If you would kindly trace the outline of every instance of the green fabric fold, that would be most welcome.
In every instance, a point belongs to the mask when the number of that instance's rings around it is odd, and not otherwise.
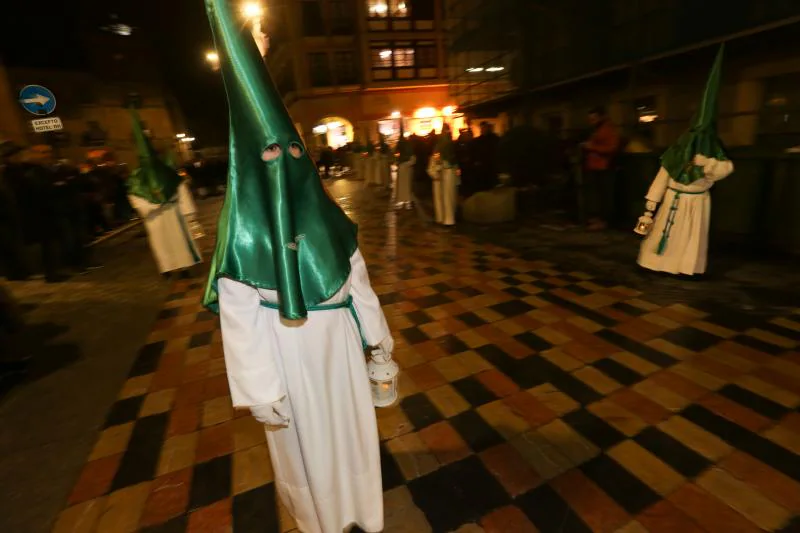
[[[235,6],[227,0],[205,0],[228,101],[230,126],[228,187],[218,224],[217,241],[203,302],[211,310],[218,311],[217,279],[226,277],[255,287],[277,291],[280,314],[289,320],[305,319],[309,310],[331,298],[339,291],[350,275],[350,259],[357,247],[357,227],[325,191],[316,167],[308,154],[257,48],[247,25],[235,15]]]
[[[679,183],[686,185],[704,177],[703,168],[694,165],[694,157],[698,154],[719,160],[728,160],[722,141],[718,138],[717,127],[718,102],[724,51],[724,45],[721,45],[718,52],[707,81],[701,102],[689,128],[661,157],[661,165],[665,168],[672,179]]]
[[[139,167],[132,172],[127,181],[128,194],[139,197],[153,204],[162,205],[173,199],[177,193],[182,180],[175,170],[160,158],[144,132],[141,121],[135,109],[130,108],[132,123],[134,142],[137,150],[139,162]]]

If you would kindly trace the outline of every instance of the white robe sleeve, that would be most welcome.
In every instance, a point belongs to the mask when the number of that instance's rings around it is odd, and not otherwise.
[[[708,179],[714,182],[720,181],[730,175],[734,170],[734,164],[729,160],[720,161],[714,160],[710,160],[709,164],[704,169],[705,174]]]
[[[648,200],[659,204],[662,201],[669,183],[670,177],[666,169],[662,166],[653,181],[645,197]]]
[[[178,201],[181,214],[185,216],[196,214],[197,210],[191,191],[186,182],[182,182],[178,189]]]
[[[385,339],[390,336],[390,331],[378,298],[371,286],[365,262],[361,252],[357,249],[351,258],[351,284],[350,291],[356,311],[358,315],[364,337],[369,346],[377,346]]]
[[[146,218],[152,213],[161,207],[160,205],[149,202],[138,196],[132,195],[128,195],[128,197],[132,207],[137,211],[142,218]]]
[[[261,298],[257,290],[240,282],[221,277],[218,282],[220,317],[224,355],[233,407],[245,407],[270,404],[279,400],[287,395],[275,360],[276,354],[272,353],[273,345],[272,338],[275,333],[266,313],[260,305]]]

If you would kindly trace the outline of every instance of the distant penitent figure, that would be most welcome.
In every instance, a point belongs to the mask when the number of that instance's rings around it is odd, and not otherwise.
[[[734,169],[717,134],[717,104],[722,62],[724,50],[721,46],[709,76],[702,101],[694,118],[692,125],[661,158],[661,167],[646,196],[646,213],[640,220],[637,233],[647,234],[641,245],[638,262],[644,268],[665,273],[689,275],[702,274],[706,271],[711,208],[710,190],[715,183],[730,175]],[[657,209],[654,220],[652,216]]]
[[[247,409],[265,426],[277,493],[303,533],[341,533],[355,526],[368,533],[382,532],[384,524],[379,436],[364,348],[374,346],[381,363],[389,363],[394,343],[377,297],[370,284],[365,262],[358,248],[357,227],[329,195],[256,48],[253,38],[237,17],[234,4],[226,0],[205,0],[228,99],[231,137],[227,193],[218,224],[217,241],[203,304],[220,315],[224,356],[233,407]]]
[[[197,209],[189,187],[174,168],[161,160],[143,130],[141,122],[135,110],[131,109],[134,136],[139,158],[139,167],[133,171],[127,182],[129,201],[143,219],[150,246],[160,272],[166,274],[177,271],[188,272],[188,269],[202,261],[201,255],[192,235],[192,229]]]
[[[406,138],[404,128],[401,121],[400,132],[399,139],[395,148],[395,156],[397,164],[397,178],[395,192],[395,204],[397,208],[412,209],[412,184],[414,173],[414,167],[416,160],[411,142]]]
[[[432,180],[435,217],[435,223],[450,227],[455,226],[458,200],[458,167],[455,146],[449,124],[444,124],[436,142],[429,165],[428,172]]]

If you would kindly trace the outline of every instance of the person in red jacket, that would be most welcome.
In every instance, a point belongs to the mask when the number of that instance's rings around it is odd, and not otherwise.
[[[615,165],[616,156],[620,147],[620,137],[616,127],[612,124],[603,107],[596,107],[589,112],[588,119],[593,130],[588,140],[582,145],[584,150],[584,178],[586,186],[586,196],[590,230],[601,230],[606,228],[612,214],[614,195]]]

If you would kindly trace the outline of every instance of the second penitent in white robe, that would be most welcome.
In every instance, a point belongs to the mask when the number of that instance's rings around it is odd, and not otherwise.
[[[290,418],[289,427],[266,432],[279,496],[293,516],[303,533],[340,533],[353,524],[368,532],[380,532],[383,528],[383,502],[378,431],[359,328],[368,345],[377,345],[389,335],[389,329],[377,297],[371,287],[363,257],[358,249],[351,259],[351,275],[337,294],[322,305],[328,307],[347,302],[350,298],[359,322],[348,307],[323,310],[310,310],[304,322],[288,322],[280,318],[278,310],[261,303],[278,301],[276,291],[258,289],[221,277],[218,285],[223,346],[233,405],[239,407],[270,404],[285,396]]]
[[[708,236],[710,227],[711,201],[709,191],[716,182],[733,173],[733,165],[731,161],[719,161],[698,155],[695,164],[703,167],[705,177],[686,185],[674,181],[665,169],[661,167],[646,196],[647,200],[660,204],[651,231],[642,242],[638,259],[639,265],[650,270],[675,274],[691,275],[705,273],[707,264]]]
[[[150,246],[160,272],[164,273],[188,268],[202,261],[200,252],[191,234],[186,218],[195,215],[197,211],[192,195],[186,183],[182,183],[173,201],[162,204],[154,204],[136,195],[129,195],[129,199],[132,205],[143,219]]]

